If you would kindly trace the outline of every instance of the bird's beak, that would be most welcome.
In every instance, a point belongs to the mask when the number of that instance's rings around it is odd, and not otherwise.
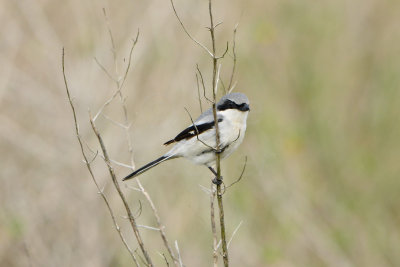
[[[250,111],[250,108],[248,104],[245,104],[244,109],[244,111]]]

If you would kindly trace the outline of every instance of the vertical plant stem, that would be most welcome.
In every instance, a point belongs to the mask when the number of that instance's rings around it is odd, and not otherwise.
[[[125,197],[116,178],[114,170],[111,165],[111,162],[106,149],[102,138],[94,123],[93,119],[90,115],[90,122],[93,130],[98,140],[103,153],[104,159],[108,167],[108,169],[114,185],[124,205],[126,212],[132,228],[140,248],[145,258],[147,264],[152,267],[153,265],[152,261],[145,247],[141,236],[137,226],[136,221]]]
[[[229,267],[228,248],[227,250],[226,234],[224,217],[222,185],[221,168],[220,159],[221,161],[220,146],[220,136],[217,116],[216,111],[216,102],[217,80],[217,65],[218,59],[216,55],[215,33],[215,29],[213,20],[212,9],[212,0],[209,0],[210,29],[211,38],[212,44],[212,51],[213,55],[212,59],[213,63],[213,76],[212,80],[213,96],[213,104],[212,106],[214,118],[216,134],[216,156],[217,178],[216,176],[217,184],[217,197],[219,210],[220,224],[221,239],[222,245],[224,267]]]
[[[218,248],[217,233],[216,229],[215,216],[215,211],[214,204],[216,191],[215,187],[213,183],[211,183],[210,196],[211,219],[211,225],[213,237],[213,266],[216,267],[218,266],[218,251],[217,253]]]

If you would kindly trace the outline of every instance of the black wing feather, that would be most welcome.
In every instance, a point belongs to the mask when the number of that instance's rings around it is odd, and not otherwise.
[[[196,126],[192,125],[181,132],[173,139],[170,140],[165,143],[164,144],[164,145],[168,145],[172,143],[177,142],[184,139],[189,139],[204,132],[213,128],[215,124],[214,121],[206,123],[197,125]],[[221,118],[217,120],[219,121],[217,122],[222,122],[223,119]],[[196,130],[197,128],[197,132]]]

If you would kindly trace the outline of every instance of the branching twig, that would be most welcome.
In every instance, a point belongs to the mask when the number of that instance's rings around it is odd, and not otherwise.
[[[209,145],[203,141],[199,138],[199,132],[196,125],[193,120],[191,115],[188,110],[187,110],[185,106],[184,108],[190,118],[191,121],[193,126],[194,126],[196,133],[197,140],[201,142],[204,145],[214,151],[217,149]]]
[[[94,118],[90,117],[90,122],[93,130],[98,140],[103,153],[104,160],[108,167],[110,175],[112,179],[114,185],[124,205],[129,220],[133,231],[138,242],[140,248],[145,258],[146,264],[153,267],[152,261],[145,247],[142,239],[135,219],[128,204],[124,195],[117,180],[113,169],[111,165],[111,161],[109,157],[102,138],[95,125],[95,120],[105,107],[111,103],[118,94],[122,98],[121,91],[122,88],[128,73],[131,61],[132,51],[136,44],[138,39],[138,34],[134,41],[130,51],[129,61],[121,84],[119,80],[113,80],[117,84],[117,89],[109,100],[105,102]],[[116,62],[115,46],[113,41],[111,29],[109,28],[110,37],[112,42],[114,61]],[[102,69],[108,73],[104,67]],[[105,17],[107,15],[104,13]],[[111,75],[108,76],[111,77]]]
[[[216,51],[215,28],[222,23],[213,24],[212,0],[209,0],[209,7],[210,27],[208,27],[211,37],[212,50],[210,50],[192,37],[185,27],[178,15],[172,0],[170,0],[172,7],[177,18],[183,29],[190,39],[207,51],[211,57],[212,61],[212,101],[206,97],[205,88],[203,76],[197,64],[197,69],[202,83],[204,98],[212,104],[212,110],[214,119],[216,136],[216,145],[213,149],[215,153],[216,163],[216,176],[215,180],[217,197],[219,210],[220,227],[223,263],[225,267],[229,266],[228,250],[226,238],[226,234],[224,218],[223,201],[222,197],[223,195],[223,183],[221,173],[221,166],[220,162],[221,158],[221,144],[216,105],[217,94],[221,64],[217,68],[218,60],[223,58],[227,53],[229,49],[229,44],[228,42],[225,50],[221,56],[216,56]],[[219,246],[216,241],[216,233],[214,209],[214,196],[215,192],[213,186],[211,188],[211,221],[214,240],[213,244],[214,252],[213,256],[214,260],[214,266],[217,266],[218,259],[217,250]],[[232,82],[236,66],[235,39],[237,24],[234,29],[233,46],[234,63],[228,89],[229,93],[233,88]],[[198,130],[191,117],[189,112],[185,109],[189,115],[196,131],[197,140],[201,141],[198,137]],[[200,97],[199,89],[199,85],[198,88],[198,94]],[[196,74],[197,81],[198,86],[198,76]],[[238,139],[240,136],[240,131],[239,133]]]
[[[122,88],[118,88],[113,94],[101,107],[98,111],[93,118],[94,121],[96,121],[96,120],[101,113],[104,109],[106,107],[112,102],[119,93],[121,89]]]
[[[91,167],[91,163],[86,155],[83,144],[80,134],[75,108],[72,100],[70,94],[65,72],[64,58],[65,58],[64,48],[63,47],[62,56],[62,69],[64,81],[68,99],[72,110],[74,120],[75,128],[76,135],[80,146],[83,157],[91,177],[98,191],[106,205],[112,219],[114,225],[124,245],[128,251],[136,265],[136,266],[140,266],[132,250],[127,243],[124,237],[116,220],[115,216],[106,196],[103,191],[98,184]]]
[[[215,103],[206,96],[204,80],[201,72],[197,63],[196,66],[198,72],[200,76],[201,81],[203,89],[203,95],[206,100],[211,103]]]
[[[96,62],[99,66],[107,75],[112,80],[116,83],[117,90],[116,88],[116,90],[113,94],[101,107],[98,111],[93,118],[94,121],[96,121],[97,117],[101,114],[105,107],[107,107],[115,98],[119,94],[121,98],[121,91],[125,82],[128,73],[130,68],[132,54],[134,47],[135,47],[138,40],[139,34],[139,29],[137,33],[136,39],[134,39],[130,51],[128,63],[122,82],[121,83],[119,79],[114,79],[109,73],[106,69],[106,68],[101,65],[99,61],[95,58]]]
[[[133,170],[135,165],[134,160],[133,147],[131,138],[129,130],[130,126],[127,109],[126,103],[121,90],[123,87],[130,69],[132,57],[132,52],[138,41],[139,35],[139,29],[130,50],[127,67],[126,67],[122,81],[114,80],[117,90],[114,97],[118,94],[122,105],[124,116],[124,124],[119,123],[112,120],[111,121],[125,130],[125,133],[128,144],[128,148],[130,156],[131,166],[125,166],[130,168]],[[178,266],[178,261],[174,254],[168,241],[165,233],[164,228],[157,210],[150,196],[141,183],[139,179],[136,180],[138,187],[134,189],[139,191],[143,194],[150,205],[157,222],[157,228],[151,227],[153,229],[160,231],[161,237],[166,248],[175,265]],[[109,29],[111,41],[113,46],[113,42],[111,29]],[[114,56],[114,64],[117,65],[116,58]],[[108,118],[107,116],[103,115],[104,117]],[[146,228],[150,229],[149,227]]]
[[[132,228],[140,248],[144,256],[146,261],[149,266],[153,266],[152,261],[145,247],[139,231],[137,225],[136,221],[132,213],[124,194],[123,193],[118,182],[113,168],[112,168],[110,159],[104,143],[102,138],[94,122],[92,117],[89,112],[89,117],[92,128],[97,138],[104,156],[104,160],[106,163],[115,188],[123,203],[129,220]]]
[[[139,188],[142,193],[146,198],[151,208],[156,219],[157,225],[161,235],[164,245],[167,249],[167,250],[175,265],[176,266],[180,266],[177,264],[179,264],[178,260],[174,254],[168,241],[166,235],[165,230],[164,232],[165,227],[162,223],[160,217],[156,208],[153,202],[148,193],[144,188],[138,179],[136,179]]]
[[[174,5],[173,0],[170,0],[174,13],[183,29],[190,39],[195,42],[195,43],[201,47],[213,58],[215,53],[213,53],[204,45],[198,41],[193,37],[192,36],[187,30],[183,23],[178,15]]]
[[[227,53],[229,49],[229,42],[227,42],[226,48],[224,52],[221,56],[217,57],[217,59],[221,59],[224,58]],[[214,30],[216,27],[215,25]]]
[[[245,162],[241,173],[239,177],[232,183],[228,186],[225,187],[225,190],[237,183],[241,180],[245,171],[247,164],[247,155],[245,158]]]
[[[135,47],[138,41],[139,36],[140,32],[138,28],[137,34],[134,40],[133,41],[129,55],[128,64],[126,68],[124,76],[121,84],[120,85],[121,89],[122,88],[125,82],[130,68],[132,55],[134,47]]]
[[[217,195],[219,210],[220,224],[220,228],[222,247],[224,267],[229,267],[228,248],[227,250],[226,234],[224,217],[224,213],[222,195],[222,181],[220,159],[221,161],[221,153],[215,153],[216,157],[217,175],[216,179],[217,181]],[[217,82],[219,78],[219,75],[217,75],[217,64],[218,58],[214,57],[212,58],[213,64],[213,77],[212,81],[213,89],[213,98],[214,102],[212,106],[214,119],[215,123],[216,139],[216,148],[218,152],[220,149],[220,136],[218,123],[216,109],[216,104]],[[211,38],[213,51],[213,55],[217,54],[216,53],[216,47],[214,27],[212,9],[212,0],[209,0],[210,29]]]

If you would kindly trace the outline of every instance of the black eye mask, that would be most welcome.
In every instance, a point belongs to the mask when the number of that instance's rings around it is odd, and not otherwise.
[[[220,112],[221,111],[229,109],[236,109],[242,111],[249,111],[249,105],[245,103],[240,104],[236,104],[236,103],[230,100],[226,100],[221,104],[217,106],[217,108]]]

